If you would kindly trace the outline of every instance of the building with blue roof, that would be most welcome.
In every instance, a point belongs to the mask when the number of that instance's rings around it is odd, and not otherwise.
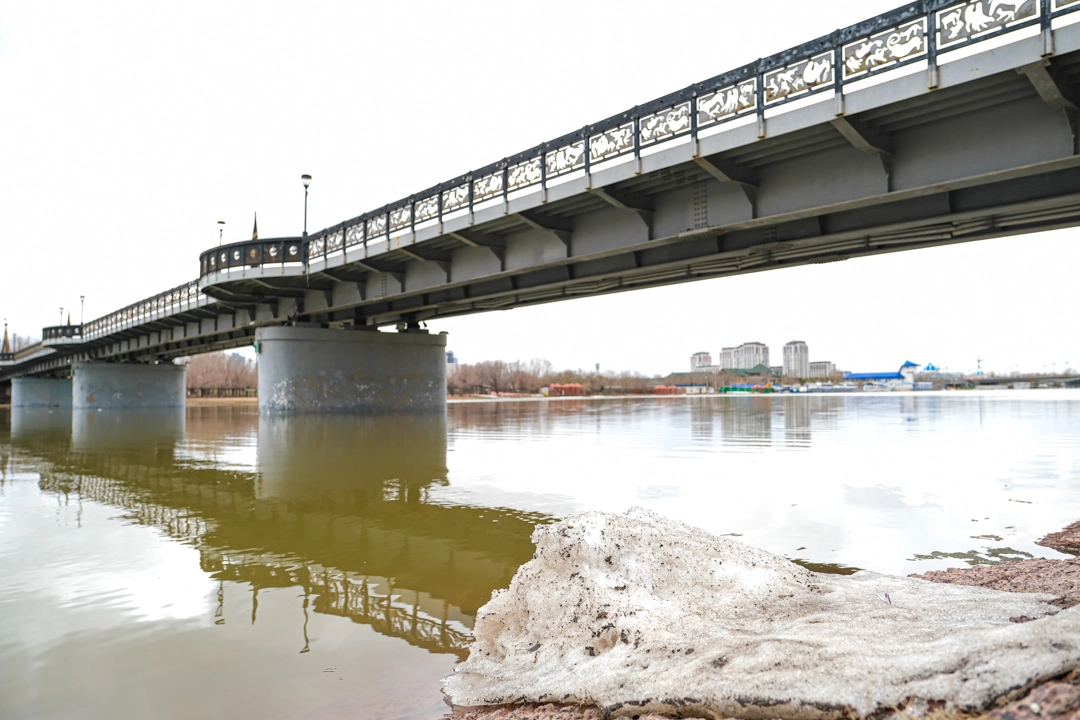
[[[916,375],[920,366],[912,361],[907,361],[895,372],[844,373],[844,381],[856,381],[883,386],[888,389],[913,389]]]

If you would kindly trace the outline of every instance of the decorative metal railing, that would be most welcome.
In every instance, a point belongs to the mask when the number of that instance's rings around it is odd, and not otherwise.
[[[81,337],[82,333],[82,325],[62,325],[43,328],[42,335],[43,341],[77,338]]]
[[[305,245],[302,238],[280,238],[259,241],[255,240],[229,244],[205,252],[200,255],[200,277],[220,271],[251,266],[284,265],[306,262]],[[325,242],[324,236],[320,234],[320,242]]]
[[[417,226],[472,212],[485,203],[508,201],[510,194],[536,187],[546,192],[549,183],[575,172],[590,173],[597,165],[632,156],[638,159],[650,146],[688,136],[696,141],[698,134],[742,118],[758,120],[759,135],[764,136],[766,111],[796,100],[830,91],[841,97],[849,84],[913,63],[926,63],[930,87],[936,86],[938,61],[954,50],[1027,28],[1037,27],[1048,33],[1054,18],[1080,10],[1080,0],[918,0],[903,7],[640,105],[617,115],[470,172],[307,237],[267,243],[240,243],[202,254],[202,275],[228,268],[294,261],[313,261],[357,245],[388,239],[396,233],[415,232]],[[286,243],[289,252],[296,251],[285,261]]]
[[[197,281],[192,281],[126,307],[103,317],[86,323],[82,327],[84,340],[92,340],[128,327],[168,316],[178,312],[199,306],[200,292]]]

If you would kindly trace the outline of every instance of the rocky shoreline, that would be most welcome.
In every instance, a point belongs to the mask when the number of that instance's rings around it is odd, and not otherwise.
[[[906,579],[859,572],[852,583],[789,568],[787,561],[635,509],[625,517],[591,514],[536,531],[537,555],[520,570],[509,590],[498,593],[478,614],[476,643],[469,659],[443,684],[449,700],[462,700],[446,720],[595,720],[617,716],[653,720],[664,718],[841,718],[896,715],[1005,720],[1080,720],[1080,610],[1067,610],[1080,604],[1080,559],[1036,559],[926,573]],[[1080,546],[1080,522],[1039,542],[1063,551]],[[700,615],[701,606],[684,600],[688,593],[715,606],[716,618]],[[655,620],[675,614],[683,629],[658,626]],[[830,642],[822,646],[815,624],[827,625]],[[649,586],[629,601],[631,583]],[[879,644],[859,642],[864,633],[874,634]],[[837,621],[836,612],[849,613],[850,622]],[[905,651],[906,636],[919,636]],[[751,641],[731,643],[732,634]],[[657,593],[667,582],[675,590]],[[723,592],[738,599],[725,604]],[[763,643],[753,636],[771,632]]]

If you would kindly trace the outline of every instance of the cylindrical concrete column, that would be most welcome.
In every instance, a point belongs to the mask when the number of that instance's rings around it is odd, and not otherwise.
[[[32,378],[28,377],[12,379],[12,408],[57,408],[68,409],[72,408],[73,397],[72,379],[38,378]]]
[[[81,409],[171,408],[184,406],[186,401],[186,366],[170,364],[108,363],[94,362],[76,364],[73,369],[73,408]]]
[[[260,410],[272,412],[322,413],[327,412],[388,412],[446,410],[446,336],[421,333],[400,333],[291,327],[267,327],[256,330],[259,379],[258,389]]]

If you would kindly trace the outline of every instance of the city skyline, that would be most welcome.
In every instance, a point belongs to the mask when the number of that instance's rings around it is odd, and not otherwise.
[[[370,107],[372,98],[391,100],[430,69],[396,48],[397,39],[373,33],[356,43],[351,28],[395,21],[395,12],[385,8],[318,8],[260,15],[255,26],[243,8],[152,14],[136,3],[117,3],[105,12],[72,4],[59,21],[47,6],[12,5],[0,20],[0,88],[14,110],[1,120],[6,136],[20,139],[0,149],[8,173],[0,178],[0,233],[47,260],[21,264],[0,282],[0,312],[18,334],[36,336],[85,296],[88,321],[194,278],[199,253],[217,244],[223,218],[225,243],[250,237],[252,212],[260,212],[260,237],[298,235],[303,211],[299,174],[312,174],[309,229],[322,228],[644,101],[895,7],[895,1],[845,0],[831,4],[829,16],[798,2],[724,8],[725,21],[770,31],[729,38],[721,48],[691,45],[672,57],[654,57],[630,74],[581,72],[579,40],[557,37],[543,66],[492,62],[483,79],[463,92],[455,83],[432,83],[424,103],[441,108],[438,114],[410,112],[402,99],[391,123]],[[961,371],[1007,371],[1080,364],[1080,345],[1060,309],[1075,303],[1071,268],[1080,265],[1077,230],[1062,231],[809,266],[431,322],[430,330],[450,332],[450,347],[471,360],[549,358],[557,367],[623,369],[657,374],[682,366],[704,337],[756,338],[777,349],[792,338],[813,338],[814,352],[852,369],[891,368],[908,359]],[[466,14],[433,3],[416,16],[410,36],[449,57],[461,46],[529,22],[528,8],[480,2]],[[646,45],[653,32],[685,33],[685,17],[719,18],[715,3],[689,1],[680,13],[591,38],[592,52],[615,54]],[[260,53],[266,42],[286,43],[297,36],[321,38],[297,58]],[[554,1],[553,7],[599,27],[608,15],[604,7]],[[327,97],[334,98],[335,112],[312,112]],[[538,109],[537,97],[556,98]]]

